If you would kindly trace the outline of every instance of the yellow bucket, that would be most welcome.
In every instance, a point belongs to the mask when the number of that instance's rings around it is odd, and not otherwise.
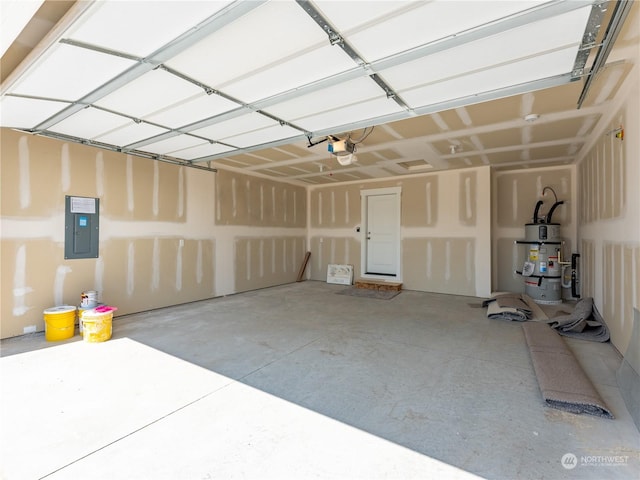
[[[48,341],[56,341],[73,338],[75,329],[76,307],[67,305],[63,306],[54,307],[44,310],[45,332],[45,339]]]
[[[95,307],[90,308],[86,307],[78,306],[77,309],[77,315],[79,331],[80,336],[82,336],[83,332],[83,330],[82,315],[84,311],[90,310]]]
[[[110,339],[112,334],[112,326],[113,312],[98,312],[92,309],[82,311],[81,317],[83,341],[94,343],[103,342]]]

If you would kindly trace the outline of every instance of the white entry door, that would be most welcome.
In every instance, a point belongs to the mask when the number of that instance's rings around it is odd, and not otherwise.
[[[399,250],[400,240],[400,192],[395,189],[380,189],[372,191],[363,191],[363,206],[366,206],[366,213],[363,217],[366,221],[364,236],[366,254],[363,274],[373,276],[398,277],[400,260]]]

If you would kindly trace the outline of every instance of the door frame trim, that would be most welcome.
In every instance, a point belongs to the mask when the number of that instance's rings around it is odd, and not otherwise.
[[[360,190],[361,202],[361,218],[362,222],[361,231],[361,256],[360,277],[367,279],[372,279],[402,283],[402,262],[401,233],[401,202],[402,186],[383,188]],[[367,259],[367,245],[368,197],[379,195],[395,195],[395,200],[396,216],[397,222],[395,228],[396,232],[397,252],[396,264],[397,268],[395,276],[389,275],[378,275],[366,273]]]

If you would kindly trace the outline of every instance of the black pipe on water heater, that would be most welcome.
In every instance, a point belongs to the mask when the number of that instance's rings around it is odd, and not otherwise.
[[[536,205],[534,210],[533,219],[533,223],[536,224],[538,223],[538,214],[539,210],[543,203],[543,201],[541,200],[539,200]]]
[[[564,204],[564,201],[556,201],[558,202],[554,203],[547,215],[546,223],[551,223],[552,219],[552,216],[556,208],[560,205]]]
[[[572,254],[571,263],[571,293],[574,298],[580,298],[581,296],[577,290],[577,282],[578,284],[577,274],[578,260],[581,254]]]

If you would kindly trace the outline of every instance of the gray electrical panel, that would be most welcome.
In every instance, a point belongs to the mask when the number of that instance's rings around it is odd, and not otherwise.
[[[99,249],[99,199],[88,197],[65,196],[65,259],[98,258]]]

